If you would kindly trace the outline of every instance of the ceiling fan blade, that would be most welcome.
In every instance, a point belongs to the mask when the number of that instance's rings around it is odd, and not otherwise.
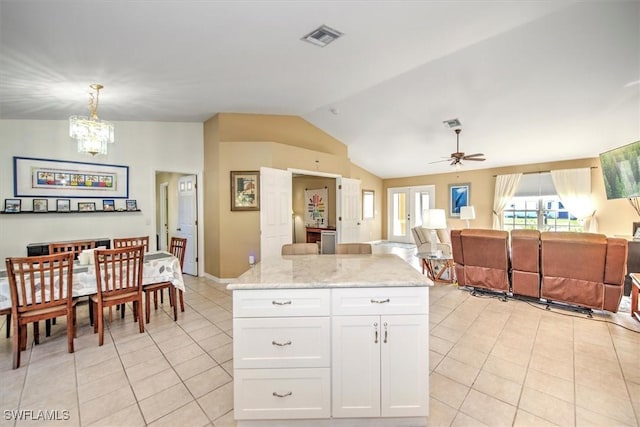
[[[473,161],[484,161],[487,159],[483,158],[480,158],[476,157],[470,158],[465,157],[464,160]]]
[[[477,157],[481,157],[485,155],[482,153],[476,153],[474,154],[465,155],[464,158],[469,159],[467,158]]]
[[[439,163],[443,162],[447,162],[453,159],[450,158],[446,158],[442,160],[433,161],[428,163],[429,164]]]

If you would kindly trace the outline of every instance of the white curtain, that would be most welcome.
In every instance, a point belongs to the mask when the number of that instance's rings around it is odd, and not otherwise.
[[[521,178],[522,178],[522,173],[517,174],[501,175],[496,176],[496,181],[494,197],[493,212],[493,229],[502,230],[504,225],[504,221],[503,212],[507,205],[511,200],[516,192]]]
[[[579,169],[551,170],[551,175],[556,191],[562,203],[568,211],[580,220],[584,222],[585,230],[591,232],[597,232],[597,222],[595,216],[595,207],[591,195],[591,172],[590,168],[581,168]]]

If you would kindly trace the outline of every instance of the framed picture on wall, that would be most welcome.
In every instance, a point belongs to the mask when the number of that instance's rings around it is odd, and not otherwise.
[[[107,200],[103,200],[103,211],[115,211],[115,203],[113,199],[105,199]]]
[[[59,212],[70,212],[70,199],[57,199],[56,202],[56,211]]]
[[[34,199],[33,202],[33,212],[36,213],[41,213],[48,212],[48,199]]]
[[[20,213],[21,211],[21,199],[5,199],[5,205],[4,212],[7,213]]]
[[[79,202],[78,205],[78,211],[83,212],[90,212],[95,211],[95,202]]]
[[[460,216],[460,209],[461,207],[470,205],[470,186],[469,182],[464,184],[449,184],[449,216],[459,218]]]
[[[230,175],[231,185],[231,211],[255,211],[259,210],[259,183],[260,171],[231,171]]]
[[[126,203],[126,210],[129,211],[137,211],[137,201],[135,200],[127,200]]]

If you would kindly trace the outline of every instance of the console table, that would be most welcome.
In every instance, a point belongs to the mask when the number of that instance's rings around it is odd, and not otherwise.
[[[27,256],[34,256],[49,255],[49,244],[55,242],[41,242],[39,243],[31,243],[27,244]],[[90,238],[88,239],[77,239],[66,241],[57,241],[54,243],[62,243],[80,241],[91,241],[91,240],[95,241],[95,247],[104,246],[109,250],[111,242],[109,238]]]

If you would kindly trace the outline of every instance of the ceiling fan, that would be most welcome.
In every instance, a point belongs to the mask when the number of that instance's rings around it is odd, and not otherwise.
[[[462,130],[458,128],[454,130],[456,134],[456,152],[451,153],[450,157],[443,160],[431,162],[429,163],[435,163],[447,161],[451,161],[450,165],[458,166],[463,164],[462,160],[479,161],[485,161],[484,154],[482,153],[478,153],[466,155],[464,152],[460,152],[459,145],[459,135]]]

